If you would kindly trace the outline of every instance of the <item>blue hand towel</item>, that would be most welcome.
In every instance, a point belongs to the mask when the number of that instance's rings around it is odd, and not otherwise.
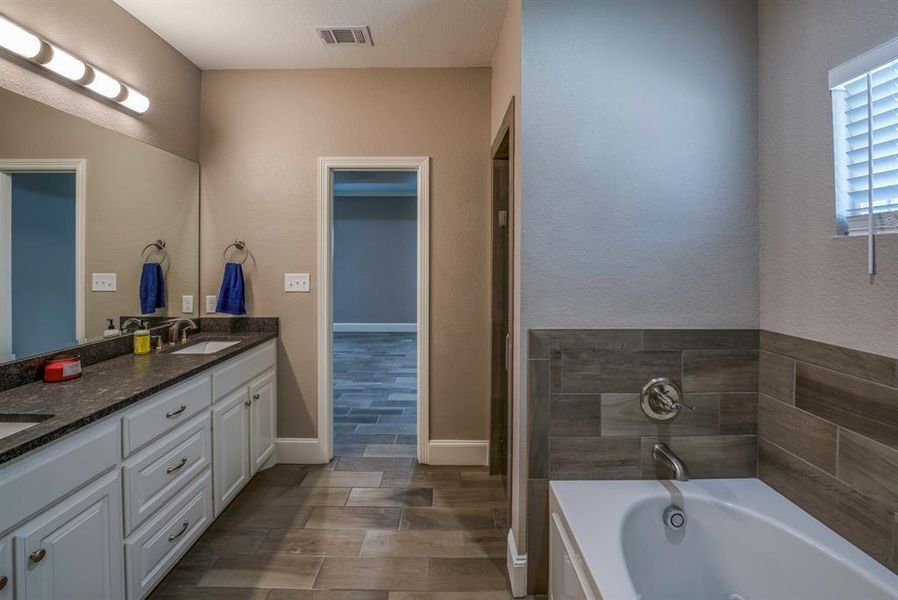
[[[158,308],[165,307],[165,289],[162,266],[158,263],[144,263],[142,270],[139,288],[140,305],[142,314],[149,314],[154,312]]]
[[[217,312],[235,315],[242,315],[246,314],[245,303],[245,286],[243,273],[241,264],[229,262],[225,266],[223,277],[218,297],[216,310]]]

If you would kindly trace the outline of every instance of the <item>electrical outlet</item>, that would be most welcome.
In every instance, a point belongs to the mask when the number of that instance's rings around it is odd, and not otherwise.
[[[92,291],[101,292],[115,292],[117,289],[117,280],[116,273],[92,273]]]
[[[217,305],[217,296],[213,295],[207,295],[205,299],[205,312],[208,314],[215,313]]]
[[[285,273],[285,277],[284,288],[285,292],[310,292],[310,282],[308,273]]]
[[[192,295],[182,295],[182,313],[187,314],[192,314],[194,311],[194,300]]]

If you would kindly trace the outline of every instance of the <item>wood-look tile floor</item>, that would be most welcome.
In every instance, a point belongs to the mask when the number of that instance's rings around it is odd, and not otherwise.
[[[155,599],[292,600],[510,600],[505,566],[507,521],[502,480],[480,467],[434,467],[419,465],[409,457],[343,457],[323,466],[279,465],[257,475],[150,596]]]
[[[394,456],[414,457],[416,453],[416,384],[416,333],[355,333],[335,332],[333,340],[333,378],[335,454],[345,456],[389,457]]]

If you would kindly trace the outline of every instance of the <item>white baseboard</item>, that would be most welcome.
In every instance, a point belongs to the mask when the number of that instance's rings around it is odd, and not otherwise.
[[[418,324],[414,323],[333,323],[333,332],[415,332]]]
[[[470,465],[485,466],[489,464],[489,442],[485,440],[431,440],[428,444],[428,464],[435,465]]]
[[[518,554],[513,531],[509,529],[507,540],[507,569],[513,596],[516,598],[521,598],[527,595],[527,554]]]
[[[279,464],[321,464],[327,461],[323,460],[320,444],[318,438],[277,438],[277,449],[276,453]]]

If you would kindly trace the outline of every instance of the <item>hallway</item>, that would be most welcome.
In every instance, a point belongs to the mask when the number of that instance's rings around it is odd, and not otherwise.
[[[416,333],[355,333],[335,332],[333,341],[334,455],[341,456],[389,457],[393,456],[416,457]]]

